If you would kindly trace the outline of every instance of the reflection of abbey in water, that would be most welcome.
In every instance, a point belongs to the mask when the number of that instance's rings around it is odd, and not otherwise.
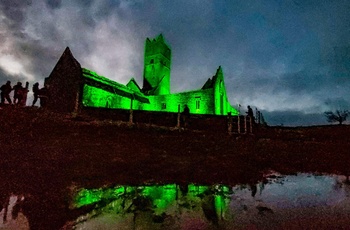
[[[145,48],[143,82],[143,86],[141,89],[133,77],[127,85],[120,84],[81,67],[68,48],[64,52],[49,77],[45,79],[45,84],[49,86],[51,98],[48,104],[52,109],[59,110],[63,112],[71,112],[83,107],[96,107],[122,109],[129,109],[153,111],[174,112],[183,111],[184,106],[187,104],[191,113],[198,114],[206,114],[225,115],[230,112],[234,115],[238,115],[238,111],[230,105],[227,98],[222,68],[220,66],[213,77],[207,80],[201,89],[187,92],[171,94],[170,89],[171,50],[164,40],[163,36],[159,35],[156,39],[146,39]]]
[[[210,223],[217,226],[230,216],[232,216],[229,209],[230,197],[232,192],[228,186],[220,185],[205,186],[192,184],[186,185],[169,184],[165,185],[124,186],[118,186],[109,188],[91,189],[81,189],[73,193],[72,202],[70,207],[74,209],[86,206],[94,207],[92,212],[84,214],[83,218],[78,218],[74,225],[79,229],[80,224],[88,229],[88,220],[96,220],[100,217],[106,221],[111,223],[107,229],[120,229],[122,224],[124,229],[194,229],[185,227],[183,222],[193,222],[194,218],[206,219],[205,223]],[[191,217],[189,220],[186,216]]]

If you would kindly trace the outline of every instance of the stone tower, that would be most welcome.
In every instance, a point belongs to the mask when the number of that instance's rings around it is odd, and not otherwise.
[[[165,42],[161,33],[157,38],[151,40],[147,37],[145,44],[144,66],[143,81],[143,86],[142,91],[147,95],[163,95],[170,94],[170,77],[171,55],[171,51],[169,47]]]

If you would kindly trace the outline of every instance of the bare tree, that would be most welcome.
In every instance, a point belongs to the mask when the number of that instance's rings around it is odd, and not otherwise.
[[[333,111],[328,111],[324,112],[324,114],[326,117],[328,122],[339,122],[339,125],[342,125],[343,122],[347,120],[346,119],[350,113],[348,110],[336,110],[335,114]]]

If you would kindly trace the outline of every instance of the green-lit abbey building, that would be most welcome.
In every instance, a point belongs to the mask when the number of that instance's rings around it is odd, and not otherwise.
[[[79,63],[73,56],[68,47],[66,49],[50,75],[45,80],[45,84],[49,86],[50,96],[48,106],[66,112],[70,112],[82,107],[93,107],[123,109],[128,109],[152,111],[169,112],[174,112],[183,111],[184,106],[188,105],[191,114],[199,114],[227,115],[229,112],[233,115],[238,115],[238,111],[230,105],[227,97],[222,68],[220,66],[213,77],[208,79],[200,89],[186,92],[172,94],[170,89],[171,59],[171,49],[166,43],[162,35],[154,39],[147,38],[145,44],[143,83],[141,88],[133,78],[125,85],[121,84],[99,75],[97,73],[81,67]]]

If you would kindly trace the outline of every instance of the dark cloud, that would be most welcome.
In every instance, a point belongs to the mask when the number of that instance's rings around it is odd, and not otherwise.
[[[41,43],[37,43],[28,41],[28,42],[19,43],[19,49],[23,50],[23,55],[27,58],[29,59],[30,57],[37,56],[35,59],[31,59],[30,65],[27,67],[29,71],[34,73],[36,74],[36,78],[44,78],[48,76],[49,75],[61,54],[63,53],[64,49],[55,49],[52,47],[44,47],[39,44]]]
[[[4,84],[6,81],[10,80],[11,76],[9,76],[0,66],[0,85]]]
[[[279,78],[278,82],[274,83],[279,87],[274,89],[277,91],[281,91],[281,90],[290,92],[292,94],[306,94],[319,91],[323,89],[324,86],[325,88],[325,84],[330,83],[326,76],[315,74],[309,73],[304,70],[294,73],[288,73],[283,75]]]
[[[268,125],[277,126],[275,125],[286,126],[298,126],[319,125],[326,125],[327,121],[323,113],[314,113],[308,114],[298,111],[273,111],[275,112],[262,111],[264,118],[266,121]]]
[[[61,4],[62,0],[46,0],[47,5],[51,8],[53,9],[58,8],[62,5]]]
[[[25,15],[24,17],[26,7],[31,6],[32,0],[2,0],[0,4],[0,8],[6,17],[8,26],[13,30],[17,30],[21,28],[22,24],[22,23],[25,19]]]
[[[24,82],[26,81],[26,77],[23,75],[20,74],[16,75],[18,74],[13,74],[7,73],[4,69],[0,67],[0,85],[2,85],[6,83],[8,81],[12,81],[10,82],[15,83],[19,81]]]
[[[350,101],[345,99],[342,97],[337,97],[333,98],[327,98],[324,102],[324,103],[327,107],[328,108],[327,111],[330,110],[330,111],[341,110],[350,110]]]

